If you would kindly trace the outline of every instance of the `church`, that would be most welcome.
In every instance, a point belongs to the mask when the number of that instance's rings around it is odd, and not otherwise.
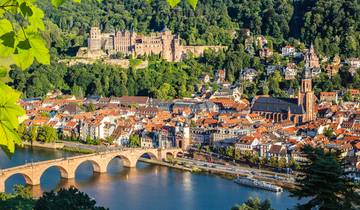
[[[300,124],[308,122],[316,119],[316,98],[312,89],[312,83],[311,74],[309,71],[305,71],[305,75],[301,82],[301,86],[297,98],[281,98],[265,96],[262,96],[255,98],[251,110],[252,113],[258,114],[274,122],[278,122],[286,120],[290,120],[296,124]]]

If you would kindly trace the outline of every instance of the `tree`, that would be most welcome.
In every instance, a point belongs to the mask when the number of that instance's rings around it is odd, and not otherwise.
[[[256,165],[257,164],[259,163],[259,159],[260,160],[258,155],[256,154],[252,154],[250,160],[251,163]]]
[[[334,136],[333,129],[331,128],[326,128],[324,131],[324,135],[329,139],[330,139]]]
[[[266,157],[262,157],[261,159],[260,157],[259,164],[259,168],[260,168],[265,165],[267,161]]]
[[[309,209],[316,208],[321,210],[350,209],[357,209],[360,204],[360,195],[358,191],[360,185],[355,184],[344,176],[344,170],[341,161],[337,155],[331,152],[326,152],[320,148],[313,148],[309,146],[305,146],[302,150],[309,162],[302,165],[300,171],[305,175],[297,179],[298,184],[298,188],[291,191],[291,196],[299,198],[308,198],[306,203],[297,206],[297,209]]]
[[[287,162],[286,158],[282,157],[278,160],[278,168],[283,169],[287,167]]]
[[[92,112],[96,110],[96,109],[93,103],[89,103],[86,107],[86,111],[88,112]]]
[[[249,162],[252,156],[251,152],[249,151],[245,151],[245,152],[243,156],[246,161]]]
[[[107,208],[101,207],[94,206],[96,205],[96,201],[92,199],[85,193],[80,191],[73,187],[68,188],[70,189],[61,189],[57,192],[52,191],[46,192],[39,198],[34,207],[34,210],[54,210],[73,209],[104,210]]]
[[[20,139],[26,140],[27,138],[27,128],[25,124],[20,124],[18,128],[18,132]]]
[[[114,140],[111,136],[109,136],[105,138],[106,142],[110,144],[113,144]]]
[[[352,96],[350,92],[351,91],[346,91],[346,92],[343,96],[343,100],[346,102],[354,100],[352,98]]]
[[[94,138],[94,139],[89,136],[87,136],[86,139],[86,143],[92,145],[99,145],[100,144],[100,140],[98,138]]]
[[[210,153],[211,151],[210,147],[208,146],[210,145],[206,145],[204,148],[206,152],[206,153]]]
[[[39,127],[38,132],[38,140],[46,143],[50,143],[55,142],[58,138],[58,136],[56,130],[54,128],[47,125],[41,127]]]
[[[132,147],[140,147],[141,145],[141,143],[139,135],[131,135],[129,139],[129,146]]]
[[[30,187],[25,187],[21,185],[15,185],[14,184],[13,189],[14,192],[10,194],[6,193],[0,193],[0,205],[2,209],[13,210],[19,210],[17,209],[26,210],[32,210],[35,203],[35,200],[32,198],[31,191]]]
[[[235,148],[235,158],[236,160],[240,160],[241,158],[241,154],[240,150],[236,150]]]
[[[262,201],[258,198],[251,198],[243,204],[241,205],[237,205],[231,208],[231,210],[275,210],[271,208],[271,205],[269,200],[266,200]]]
[[[299,170],[300,169],[300,165],[295,159],[291,158],[289,162],[289,167],[290,167],[294,170]]]
[[[38,127],[36,126],[31,126],[29,132],[29,138],[31,142],[35,142],[37,140],[38,132]]]
[[[226,148],[226,155],[229,157],[234,157],[234,147],[230,146],[229,146],[227,147]]]
[[[276,158],[272,156],[273,157],[270,157],[269,163],[272,168],[277,168],[278,166],[278,162],[277,158]]]

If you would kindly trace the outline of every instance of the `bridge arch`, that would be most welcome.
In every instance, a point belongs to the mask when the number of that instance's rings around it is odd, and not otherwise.
[[[76,172],[80,166],[81,165],[88,162],[91,163],[93,170],[93,172],[99,173],[104,172],[106,172],[106,167],[105,170],[103,169],[102,165],[95,160],[91,159],[87,159],[85,160],[79,161],[77,165],[74,168],[74,173],[76,173]]]
[[[128,167],[132,167],[132,160],[128,157],[125,155],[119,154],[117,154],[115,155],[110,158],[109,159],[107,163],[107,168],[108,166],[112,160],[118,158],[122,160],[123,162],[123,166]]]
[[[170,159],[174,159],[176,157],[174,153],[172,152],[166,152],[165,158],[166,160]]]
[[[56,168],[60,173],[61,178],[70,178],[69,173],[63,166],[57,165],[50,165],[52,166],[48,166],[43,169],[39,174],[40,174],[40,179],[44,174],[44,173],[51,168]]]
[[[184,153],[180,151],[178,152],[176,152],[176,157],[183,157],[184,155]]]
[[[5,192],[5,186],[8,181],[13,177],[17,175],[21,175],[24,178],[26,186],[27,185],[35,185],[39,183],[35,183],[35,181],[30,177],[32,176],[26,173],[19,172],[17,173],[9,174],[9,175],[3,178],[3,183],[1,183],[2,192]]]
[[[148,155],[150,158],[151,159],[159,160],[159,158],[157,154],[151,151],[145,151],[141,153],[140,154],[138,158],[138,159],[144,156],[144,155]]]

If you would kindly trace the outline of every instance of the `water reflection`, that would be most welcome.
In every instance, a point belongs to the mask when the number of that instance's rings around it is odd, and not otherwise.
[[[124,167],[121,159],[116,158],[109,163],[107,169],[107,173],[99,174],[93,172],[92,164],[88,162],[81,164],[77,170],[75,179],[64,180],[60,178],[60,171],[54,167],[49,168],[41,177],[41,185],[32,187],[32,191],[35,196],[40,196],[43,191],[47,191],[64,187],[74,186],[87,193],[98,201],[98,204],[113,209],[129,209],[133,210],[148,209],[170,209],[174,210],[191,209],[207,210],[218,209],[230,209],[235,203],[241,203],[251,197],[258,197],[271,200],[273,207],[280,210],[290,208],[295,205],[296,200],[288,197],[288,192],[277,194],[256,189],[244,187],[236,184],[231,181],[215,176],[204,174],[195,174],[174,169],[138,162],[137,167],[132,169]],[[15,175],[5,183],[7,191],[16,183],[25,184],[25,181],[21,175]],[[13,159],[7,162],[0,158],[0,164],[9,165],[19,165],[19,162],[24,161],[18,150]],[[31,154],[38,159],[42,159],[51,156],[44,155],[38,151],[34,153],[25,150],[26,157],[32,157]]]

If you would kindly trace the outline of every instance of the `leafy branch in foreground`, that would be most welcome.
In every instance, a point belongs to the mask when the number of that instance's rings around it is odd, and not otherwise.
[[[13,153],[15,149],[15,144],[21,144],[21,141],[18,134],[17,135],[17,130],[19,122],[18,121],[18,117],[25,114],[24,110],[17,104],[20,94],[8,86],[0,83],[0,141],[0,145],[3,150],[9,155]]]

